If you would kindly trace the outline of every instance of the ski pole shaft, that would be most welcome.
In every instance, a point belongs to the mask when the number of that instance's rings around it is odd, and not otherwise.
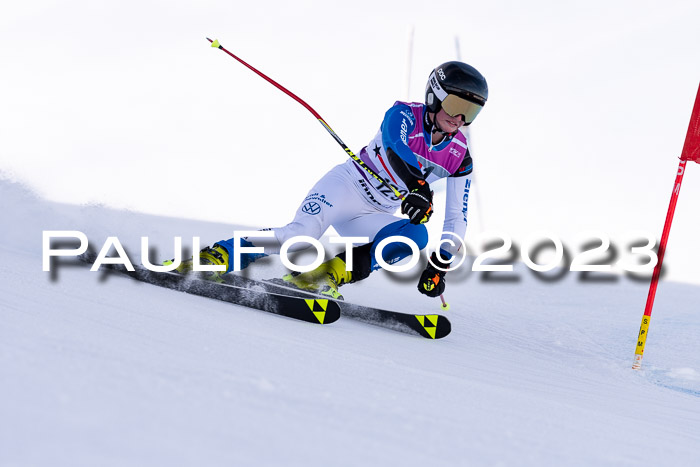
[[[358,156],[354,154],[318,113],[312,107],[299,97],[266,75],[255,68],[232,53],[222,46],[218,41],[207,38],[212,47],[218,48],[242,64],[280,90],[303,106],[316,118],[343,149],[361,168],[383,185],[390,187],[393,192],[399,199],[403,199],[403,195],[399,192],[397,188],[386,182],[383,178],[364,163]]]

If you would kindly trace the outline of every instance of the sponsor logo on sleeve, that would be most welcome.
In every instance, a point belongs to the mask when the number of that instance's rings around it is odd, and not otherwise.
[[[467,220],[468,203],[471,181],[472,180],[467,180],[465,184],[465,187],[463,197],[463,203],[462,212],[464,219],[465,223]]]
[[[403,110],[399,112],[402,115],[406,118],[412,123],[416,122],[415,121],[413,114],[404,110]]]
[[[406,144],[408,144],[408,126],[406,121],[406,117],[402,121],[401,125],[400,136],[401,140]]]

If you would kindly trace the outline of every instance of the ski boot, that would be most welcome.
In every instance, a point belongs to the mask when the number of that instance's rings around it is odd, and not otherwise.
[[[201,265],[213,265],[218,266],[225,265],[228,269],[228,251],[217,243],[211,247],[207,247],[201,250],[199,254],[199,260]],[[226,273],[225,271],[203,271],[198,273],[201,279],[219,282],[223,282],[222,275]],[[194,259],[189,259],[182,262],[174,271],[181,274],[189,274],[193,269],[193,263]],[[165,260],[162,265],[169,265],[173,263],[173,260]]]
[[[352,271],[346,271],[346,264],[344,260],[339,257],[334,258],[322,264],[317,268],[311,271],[303,273],[293,273],[283,276],[281,283],[293,286],[300,289],[327,296],[333,299],[340,300],[344,300],[338,289],[341,285],[352,282]]]

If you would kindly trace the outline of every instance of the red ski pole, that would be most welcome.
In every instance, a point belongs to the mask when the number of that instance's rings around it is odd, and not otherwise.
[[[218,40],[213,40],[207,38],[212,47],[218,48],[254,72],[306,108],[322,125],[351,158],[363,169],[371,176],[384,185],[390,188],[399,199],[403,199],[404,196],[399,192],[397,188],[387,182],[369,167],[356,155],[347,146],[325,121],[310,105],[293,93],[272,79],[229,51],[220,44]]]

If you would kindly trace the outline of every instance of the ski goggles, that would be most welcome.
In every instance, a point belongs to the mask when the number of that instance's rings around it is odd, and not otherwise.
[[[446,113],[452,117],[463,116],[465,124],[469,124],[474,121],[474,120],[481,110],[482,110],[483,106],[460,97],[453,94],[447,94],[445,98],[442,100],[441,104]]]
[[[483,107],[483,104],[479,104],[450,93],[440,85],[434,70],[430,76],[428,81],[428,85],[432,90],[437,98],[441,101],[441,105],[445,112],[452,117],[463,115],[465,125],[471,124]]]

